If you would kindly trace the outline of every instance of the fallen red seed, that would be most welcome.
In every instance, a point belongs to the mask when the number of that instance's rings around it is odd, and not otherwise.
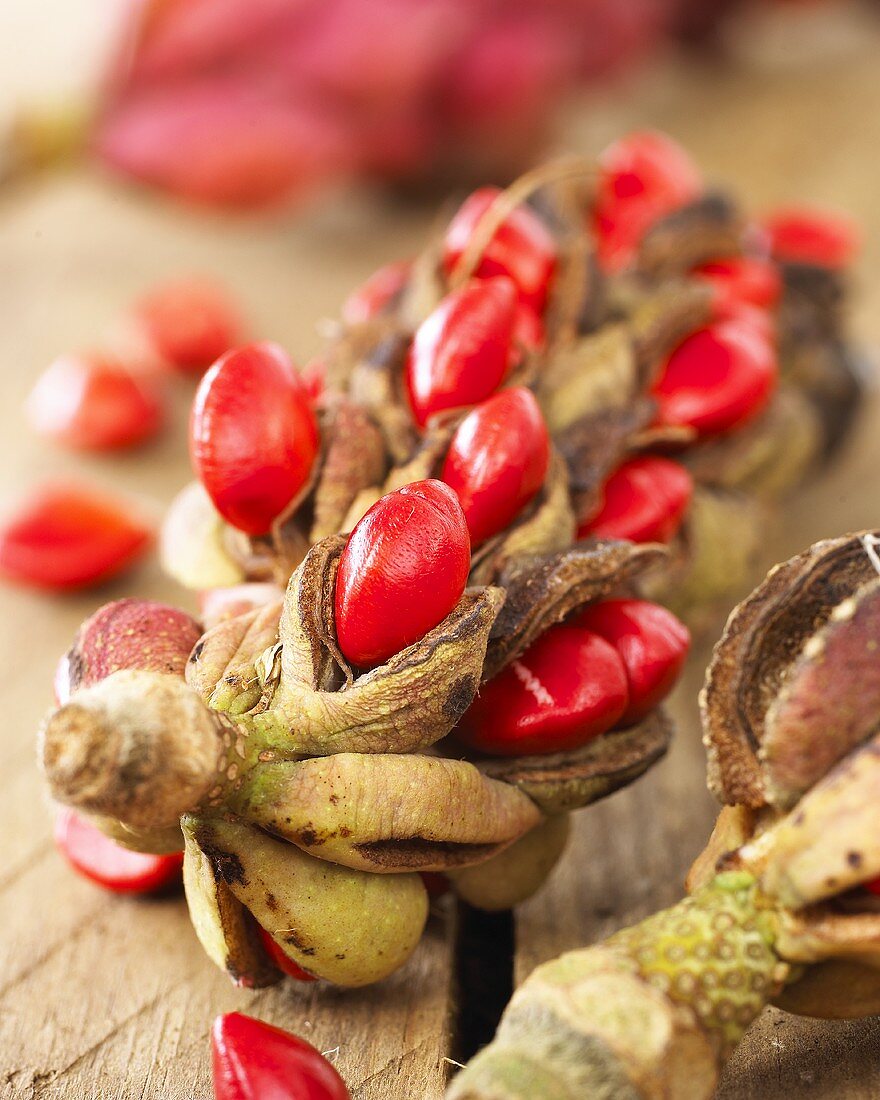
[[[260,1021],[238,1013],[230,1013],[216,1018],[211,1030],[214,1100],[350,1100],[349,1092],[337,1071],[316,1048],[299,1037]]]
[[[809,264],[836,270],[843,268],[853,261],[859,250],[861,242],[858,227],[850,218],[838,212],[806,207],[789,207],[774,211],[765,218],[762,224],[768,238],[771,252],[777,260],[792,263]]]
[[[163,408],[155,383],[146,377],[138,377],[120,364],[98,355],[71,355],[58,358],[38,380],[27,401],[26,410],[30,423],[38,433],[66,446],[86,450],[111,450],[136,446],[155,436],[163,421]]]
[[[129,850],[116,843],[101,832],[96,826],[73,810],[67,807],[60,809],[55,819],[54,838],[56,845],[72,867],[86,878],[113,892],[123,894],[147,894],[160,891],[180,881],[184,853],[151,854]]]
[[[286,353],[276,344],[263,342],[226,352],[203,377],[195,397],[190,424],[190,452],[194,468],[219,512],[229,523],[251,535],[264,535],[308,482],[318,450],[318,428],[312,406],[304,386]]]
[[[601,503],[591,517],[578,527],[578,538],[594,537],[624,539],[635,542],[667,542],[674,537],[680,527],[693,493],[693,477],[680,463],[658,456],[641,456],[623,463],[608,479],[603,487]]]
[[[473,410],[460,424],[451,441],[441,474],[442,480],[454,490],[462,506],[470,534],[472,546],[476,546],[508,526],[541,489],[548,469],[550,454],[549,434],[540,408],[531,391],[522,386],[499,392]]]
[[[575,749],[617,725],[628,707],[627,675],[622,661],[615,648],[599,636],[575,626],[563,625],[550,628],[521,656],[483,686],[456,731],[456,737],[470,747],[492,755],[540,754]]]
[[[368,321],[384,312],[400,294],[410,277],[412,269],[412,261],[396,261],[385,265],[376,270],[366,281],[345,300],[342,309],[342,317],[346,324],[353,325]]]
[[[142,298],[133,309],[134,318],[143,326],[151,343],[170,366],[187,373],[200,373],[242,339],[243,327],[237,307],[225,291],[207,280],[191,278],[173,281],[156,288]]]
[[[376,666],[421,638],[449,614],[462,596],[470,567],[470,539],[463,511],[453,490],[438,480],[428,480],[408,485],[381,498],[354,527],[340,559],[335,590],[335,618],[338,643],[347,660],[360,669]]]
[[[502,275],[509,277],[516,285],[521,300],[539,315],[543,310],[556,265],[556,246],[553,238],[538,215],[527,206],[521,204],[509,214],[489,241],[474,272],[475,277],[481,279]],[[450,223],[444,238],[442,264],[447,275],[451,274],[468,245],[478,224],[501,192],[497,187],[484,187],[472,193],[464,202]]]
[[[657,424],[692,427],[702,436],[720,434],[739,426],[762,410],[773,392],[777,376],[777,363],[773,347],[754,326],[736,321],[721,321],[693,333],[672,352],[651,391],[658,404]]]
[[[153,531],[127,501],[86,485],[69,482],[38,487],[0,527],[0,574],[13,581],[49,590],[79,589],[100,583],[123,572],[143,556],[152,541]]]
[[[663,133],[645,131],[630,134],[613,143],[600,156],[593,219],[599,261],[606,270],[618,271],[633,261],[642,238],[654,222],[697,198],[703,189],[702,176],[684,149]]]
[[[411,407],[417,423],[423,427],[433,414],[447,410],[472,406],[489,397],[503,381],[512,363],[512,342],[516,313],[516,290],[510,279],[499,277],[481,281],[472,281],[460,289],[448,294],[416,331],[406,364],[406,381]]]
[[[617,724],[624,727],[637,723],[655,708],[669,693],[677,681],[690,646],[690,632],[672,612],[652,602],[633,599],[613,599],[600,601],[587,607],[575,620],[577,625],[602,637],[617,650],[626,671],[629,699],[627,708]]]
[[[258,926],[258,932],[262,943],[267,953],[278,968],[287,976],[301,982],[313,982],[318,980],[316,976],[309,973],[300,967],[294,960],[290,958],[269,932],[263,926]]]

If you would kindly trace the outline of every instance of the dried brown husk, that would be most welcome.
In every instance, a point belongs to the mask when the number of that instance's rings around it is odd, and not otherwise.
[[[344,522],[353,503],[361,492],[369,486],[380,483],[387,469],[386,451],[383,436],[367,412],[347,398],[335,398],[332,410],[332,427],[314,494],[309,542],[313,544],[344,529]]]
[[[864,584],[876,579],[876,569],[863,541],[870,533],[816,543],[808,551],[773,569],[763,583],[733,613],[716,648],[700,703],[709,761],[709,786],[722,801],[759,807],[772,800],[759,755],[768,710],[778,695],[789,670],[811,638],[828,622],[836,608]],[[845,741],[839,745],[841,754],[850,747]],[[825,735],[832,738],[834,726]]]
[[[639,724],[627,729],[607,732],[577,749],[558,753],[528,756],[484,758],[474,761],[484,774],[515,786],[526,794],[547,814],[565,813],[590,804],[629,784],[643,774],[664,755],[671,741],[672,725],[664,709],[658,708]]]
[[[685,273],[698,265],[718,258],[738,255],[741,251],[745,221],[732,200],[725,193],[709,192],[685,206],[659,219],[650,227],[641,240],[636,264],[639,271],[656,278]]]
[[[515,788],[482,775],[478,769],[468,762],[412,753],[399,755],[343,753],[303,761],[259,764],[249,772],[231,805],[249,820],[321,859],[370,872],[442,871],[485,860],[528,832],[543,819],[533,802]]]
[[[529,557],[517,557],[499,574],[498,583],[506,593],[503,605],[492,627],[483,672],[483,679],[490,679],[511,661],[518,657],[543,633],[578,608],[607,595],[665,559],[666,549],[656,544],[637,544],[616,540],[587,539],[558,553]]]

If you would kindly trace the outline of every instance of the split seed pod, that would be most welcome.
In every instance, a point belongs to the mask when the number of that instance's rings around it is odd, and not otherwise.
[[[880,1011],[880,911],[865,885],[880,876],[876,793],[880,784],[880,583],[876,531],[821,543],[779,567],[731,615],[708,672],[701,705],[713,788],[726,803],[708,846],[691,871],[688,899],[595,947],[570,953],[538,968],[513,997],[494,1040],[453,1083],[448,1096],[457,1100],[536,1100],[567,1095],[710,1098],[721,1067],[753,1019],[770,1001],[797,1012],[830,1017],[867,1015]]]

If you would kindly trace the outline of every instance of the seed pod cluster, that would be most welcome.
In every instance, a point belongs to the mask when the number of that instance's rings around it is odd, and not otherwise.
[[[745,479],[769,468],[775,491],[796,480],[828,442],[814,414],[796,460],[758,425],[780,405],[781,386],[767,310],[730,319],[732,290],[717,296],[697,266],[747,250],[742,221],[728,202],[706,196],[683,151],[638,134],[603,158],[596,188],[583,187],[583,166],[537,172],[505,192],[483,191],[466,202],[441,240],[349,302],[339,329],[307,386],[282,349],[265,342],[226,352],[202,380],[192,416],[192,454],[201,481],[186,488],[169,511],[161,544],[166,567],[183,583],[200,590],[213,623],[193,647],[185,672],[130,666],[90,679],[43,726],[42,759],[54,797],[87,813],[112,835],[165,837],[183,821],[184,878],[194,926],[209,955],[238,981],[256,986],[291,972],[354,986],[377,980],[403,962],[419,938],[428,907],[421,875],[442,873],[471,904],[503,909],[537,890],[565,845],[567,814],[634,780],[664,754],[671,732],[661,707],[687,653],[689,633],[671,612],[642,597],[655,590],[699,616],[745,573],[757,536],[757,497]],[[631,161],[643,175],[651,203],[637,211],[599,206]],[[850,378],[844,357],[831,355],[822,370]],[[711,359],[710,386],[700,388],[696,360]],[[791,386],[791,400],[811,407],[806,386]],[[350,921],[354,897],[363,898],[359,922]],[[696,476],[713,462],[725,475]],[[752,432],[757,458],[741,441]]]
[[[538,968],[511,1000],[495,1039],[454,1082],[448,1095],[459,1100],[531,1100],[569,1095],[685,1096],[708,1100],[714,1093],[720,1068],[754,1018],[768,1002],[804,1015],[851,1019],[880,1011],[880,911],[876,902],[880,865],[877,792],[880,781],[880,568],[878,531],[822,542],[779,567],[732,614],[712,659],[701,701],[711,787],[724,804],[708,846],[690,871],[689,898],[592,948],[572,952]]]

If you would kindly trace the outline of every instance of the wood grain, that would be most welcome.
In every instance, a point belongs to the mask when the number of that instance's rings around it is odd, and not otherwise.
[[[412,964],[383,986],[354,994],[285,987],[255,994],[234,990],[201,954],[179,896],[145,903],[107,897],[63,867],[51,844],[48,813],[34,761],[33,733],[50,700],[51,672],[80,620],[100,602],[126,593],[185,601],[151,564],[135,577],[98,593],[59,601],[14,590],[0,590],[3,773],[0,777],[0,912],[0,1095],[34,1099],[209,1097],[208,1030],[215,1014],[237,1008],[299,1032],[333,1055],[358,1100],[438,1100],[447,1068],[452,992],[453,917],[441,908]],[[144,455],[106,461],[72,458],[36,442],[22,425],[21,402],[38,371],[58,352],[88,345],[134,295],[155,279],[185,271],[207,271],[226,281],[242,300],[255,334],[279,339],[303,362],[319,345],[315,320],[334,313],[342,296],[381,261],[414,252],[434,218],[432,209],[392,208],[362,194],[327,204],[305,220],[280,224],[251,220],[229,224],[126,191],[85,170],[0,200],[0,488],[7,497],[39,476],[80,471],[163,505],[188,475],[183,432],[189,393],[183,381],[175,390],[171,432]],[[880,145],[879,35],[869,33],[844,56],[798,69],[662,67],[609,100],[572,113],[561,142],[591,150],[622,129],[638,124],[666,127],[689,145],[712,178],[727,180],[758,207],[790,197],[837,203],[861,218],[869,231],[855,320],[867,345],[880,338],[880,217],[876,152]],[[705,786],[694,703],[707,650],[701,650],[675,700],[681,731],[669,758],[645,780],[579,816],[574,845],[543,895],[522,908],[517,920],[516,977],[561,950],[587,942],[678,898],[685,869],[706,837],[714,811]],[[719,1094],[725,1099],[807,1097],[879,1097],[880,1027],[875,1021],[828,1025],[771,1012],[756,1025],[731,1066]],[[779,534],[767,542],[768,563],[801,548],[815,538],[879,521],[880,411],[874,401],[856,440],[834,471],[790,506]]]

